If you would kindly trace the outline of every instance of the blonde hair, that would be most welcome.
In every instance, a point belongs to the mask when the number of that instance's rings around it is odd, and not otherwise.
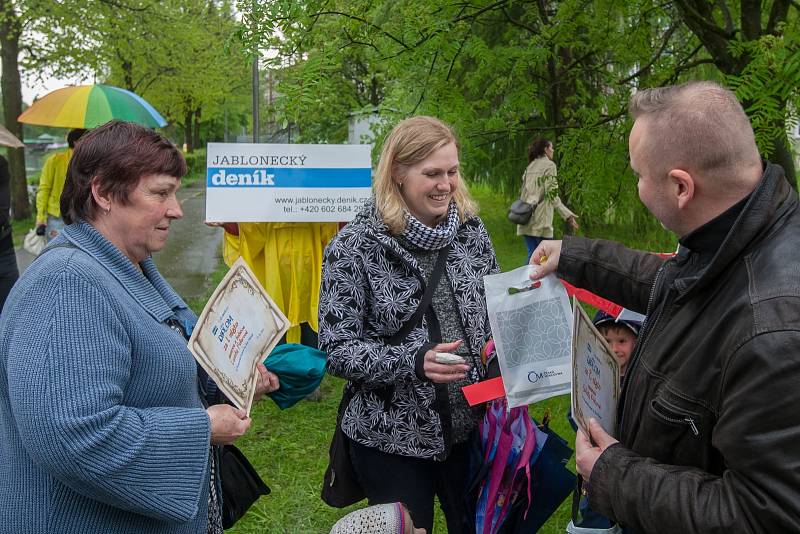
[[[394,178],[395,173],[403,175],[408,167],[422,161],[435,151],[442,147],[452,143],[460,150],[458,141],[450,126],[433,117],[427,116],[416,116],[402,121],[393,128],[385,140],[376,172],[374,185],[377,213],[387,226],[391,234],[398,235],[405,231],[407,205],[401,194],[400,186]],[[455,183],[453,198],[456,204],[460,223],[477,213],[476,206],[469,193],[459,170]]]

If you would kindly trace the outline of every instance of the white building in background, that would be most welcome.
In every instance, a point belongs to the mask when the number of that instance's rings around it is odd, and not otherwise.
[[[348,144],[369,144],[374,143],[375,137],[375,132],[386,121],[386,117],[379,114],[377,108],[373,108],[360,111],[351,112],[349,117],[348,136]]]

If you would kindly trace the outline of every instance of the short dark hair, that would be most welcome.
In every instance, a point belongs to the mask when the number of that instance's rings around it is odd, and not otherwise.
[[[186,163],[181,153],[173,143],[155,131],[134,123],[114,120],[92,130],[84,135],[72,154],[60,203],[62,216],[68,225],[79,219],[93,221],[99,209],[92,195],[92,183],[97,182],[101,193],[107,194],[124,204],[128,202],[129,195],[144,175],[164,174],[181,179],[187,172]]]
[[[550,140],[543,138],[535,138],[529,147],[528,157],[529,159],[529,163],[545,155],[545,150],[553,144]]]
[[[760,175],[761,161],[750,121],[734,92],[713,81],[690,81],[680,85],[638,90],[632,97],[629,104],[629,113],[636,122],[641,119],[647,122],[648,140],[644,147],[644,155],[656,175],[663,175],[673,168],[681,168],[693,173],[722,180],[727,184],[755,168]]]
[[[71,129],[67,136],[67,143],[70,148],[74,148],[76,142],[89,130],[83,129]]]

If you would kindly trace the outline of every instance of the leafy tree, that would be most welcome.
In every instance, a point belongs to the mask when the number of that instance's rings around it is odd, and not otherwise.
[[[149,0],[126,0],[123,10],[112,0],[80,3],[72,10],[61,14],[58,27],[69,30],[69,37],[57,40],[39,54],[37,61],[50,64],[53,71],[61,75],[91,72],[106,83],[121,86],[147,99],[169,122],[178,124],[189,151],[200,144],[201,124],[223,121],[226,112],[239,123],[243,106],[250,106],[244,98],[247,91],[248,62],[240,41],[232,38],[238,29],[230,2],[214,0],[167,0],[160,2]]]
[[[2,91],[4,116],[6,128],[19,139],[23,138],[21,124],[16,120],[22,110],[21,86],[18,67],[19,41],[22,28],[20,17],[13,2],[6,0],[0,0],[0,59],[2,63],[2,82],[0,86]],[[24,152],[22,148],[12,149],[8,149],[11,183],[12,211],[15,219],[27,218],[30,214],[30,207],[27,194],[27,186],[25,178],[25,169]]]
[[[714,64],[736,90],[753,122],[760,147],[765,154],[785,168],[790,183],[796,188],[794,159],[787,136],[787,125],[796,124],[796,113],[800,99],[800,28],[798,24],[798,11],[800,4],[791,0],[754,1],[750,0],[731,1],[721,0],[675,0],[674,8],[682,21],[689,27],[708,53]]]
[[[537,135],[555,140],[563,193],[582,214],[585,228],[609,224],[627,225],[644,235],[660,232],[637,199],[627,159],[627,101],[635,89],[680,82],[690,78],[710,78],[725,81],[738,91],[754,121],[761,149],[784,164],[777,139],[785,138],[784,125],[796,108],[793,98],[798,85],[794,5],[777,0],[762,6],[764,29],[757,40],[738,38],[752,33],[733,30],[727,43],[728,56],[737,57],[742,70],[728,69],[718,56],[721,49],[701,31],[721,18],[716,13],[706,25],[691,19],[686,0],[663,4],[648,0],[621,2],[617,0],[485,0],[474,2],[452,2],[441,0],[410,0],[402,3],[334,0],[281,1],[239,4],[245,15],[243,38],[249,47],[254,42],[278,50],[276,61],[282,65],[280,91],[286,97],[277,101],[278,112],[299,122],[305,139],[339,141],[348,110],[360,108],[359,87],[367,86],[372,75],[378,82],[377,107],[389,120],[420,113],[436,114],[454,125],[462,137],[464,166],[470,176],[488,182],[511,195],[518,191],[528,142]],[[716,0],[699,13],[742,11]],[[746,5],[743,25],[755,14]],[[763,90],[777,77],[786,83]],[[344,69],[344,65],[361,65],[360,71]],[[774,94],[791,95],[775,100]]]

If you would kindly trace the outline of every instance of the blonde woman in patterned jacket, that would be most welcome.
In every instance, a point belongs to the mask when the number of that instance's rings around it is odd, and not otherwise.
[[[434,495],[439,497],[450,534],[461,533],[462,502],[467,473],[468,439],[480,415],[468,407],[460,388],[479,379],[485,372],[478,353],[491,334],[485,304],[483,276],[499,271],[493,247],[460,173],[458,142],[451,128],[435,118],[420,116],[401,121],[386,138],[376,174],[373,199],[330,243],[325,254],[320,302],[320,348],[328,353],[328,372],[346,379],[355,393],[342,418],[342,430],[350,441],[350,454],[357,476],[371,505],[398,501],[407,504],[416,526],[432,531]],[[425,316],[401,339],[395,339],[419,306],[441,250],[446,263]],[[464,364],[437,364],[437,351],[462,355]]]

